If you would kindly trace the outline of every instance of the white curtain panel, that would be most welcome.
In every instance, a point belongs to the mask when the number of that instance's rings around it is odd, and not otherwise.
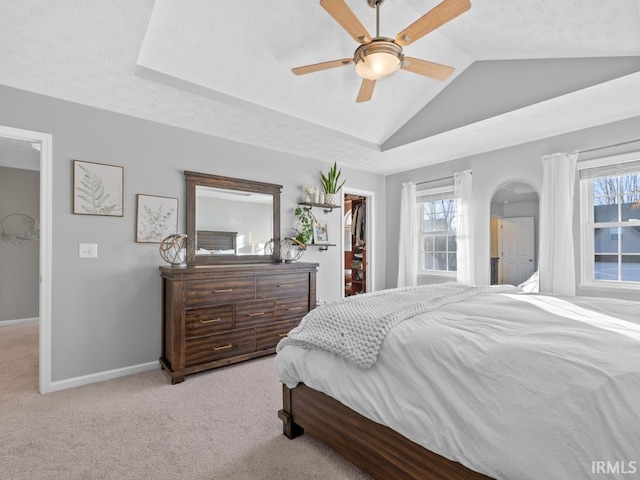
[[[400,211],[399,250],[399,259],[397,287],[413,286],[417,286],[418,254],[418,240],[416,192],[416,185],[412,182],[402,184]]]
[[[470,169],[454,174],[454,193],[456,200],[457,232],[457,282],[467,284],[475,284],[474,250],[473,233],[473,206],[472,173]]]
[[[539,272],[540,282],[540,292],[568,296],[575,296],[575,269],[573,231],[573,207],[576,166],[578,154],[556,153],[542,157],[543,175],[542,193],[540,204]]]

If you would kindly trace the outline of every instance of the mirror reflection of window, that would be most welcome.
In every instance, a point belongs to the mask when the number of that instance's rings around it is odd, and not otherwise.
[[[197,186],[196,191],[196,239],[198,255],[265,255],[265,245],[272,238],[273,226],[272,220],[273,212],[273,195]]]

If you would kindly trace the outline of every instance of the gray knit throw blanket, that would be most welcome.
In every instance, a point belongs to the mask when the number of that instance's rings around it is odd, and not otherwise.
[[[419,314],[435,310],[445,305],[458,302],[481,293],[492,292],[498,293],[518,291],[513,287],[493,287],[473,286],[454,283],[399,288],[380,291],[348,297],[342,300],[325,304],[311,311],[304,317],[299,325],[290,331],[288,335],[277,344],[277,353],[288,344],[304,348],[325,350],[339,355],[362,369],[367,369],[375,364],[383,341],[390,329],[402,321]]]

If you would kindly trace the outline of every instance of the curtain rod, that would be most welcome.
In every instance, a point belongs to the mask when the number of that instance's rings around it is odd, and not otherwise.
[[[436,182],[449,179],[453,179],[455,177],[452,175],[450,176],[445,177],[429,180],[424,181],[420,182],[417,182],[416,185],[421,185],[423,184]]]
[[[450,176],[443,177],[435,179],[428,180],[415,183],[417,184],[415,185],[421,185],[423,184],[436,182],[446,180],[455,178],[454,177],[454,175],[450,175]]]
[[[624,145],[632,143],[640,142],[640,139],[634,139],[636,140],[632,140],[604,146],[583,150],[578,150],[578,154],[583,153],[595,151],[610,148]]]

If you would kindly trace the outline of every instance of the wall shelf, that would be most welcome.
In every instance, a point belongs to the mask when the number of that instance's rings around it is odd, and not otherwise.
[[[320,250],[318,251],[327,251],[329,246],[338,246],[335,244],[318,244],[310,243],[312,244],[307,244],[307,247],[316,247]]]
[[[340,208],[340,205],[327,204],[323,203],[305,202],[299,202],[298,205],[299,205],[306,209],[311,209],[312,207],[316,207],[323,208],[324,213],[330,213],[335,208]]]

